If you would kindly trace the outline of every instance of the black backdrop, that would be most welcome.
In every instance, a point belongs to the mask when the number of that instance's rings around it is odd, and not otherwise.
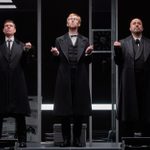
[[[81,15],[82,20],[82,24],[80,30],[80,32],[86,36],[88,36],[89,22],[88,17],[89,19],[88,0],[43,0],[42,3],[42,64],[42,89],[43,103],[49,103],[53,102],[52,98],[53,98],[54,87],[56,72],[57,65],[51,58],[50,47],[54,45],[54,41],[56,37],[61,35],[67,32],[66,23],[66,19],[67,15],[71,12],[75,12]],[[4,20],[10,18],[8,19],[13,19],[16,23],[17,27],[17,31],[16,36],[24,42],[31,41],[36,49],[37,45],[37,12],[36,7],[37,5],[36,0],[14,0],[15,4],[18,6],[18,10],[0,10],[0,40],[3,36],[2,29]],[[132,18],[137,17],[142,18],[144,26],[144,34],[150,38],[150,31],[149,26],[150,28],[149,13],[150,15],[149,8],[149,1],[125,0],[118,0],[118,35],[119,39],[129,35],[130,34],[129,29],[129,23]],[[95,111],[93,114],[93,130],[97,131],[98,130],[106,130],[110,129],[111,120],[109,111],[106,112],[102,111]],[[26,74],[29,90],[29,95],[37,95],[37,62],[36,57],[27,70]],[[55,120],[53,117],[52,112],[44,111],[42,114],[42,138],[44,141],[44,132],[52,132],[52,125]],[[102,18],[106,18],[109,17],[105,14],[98,18],[95,23],[104,27],[108,25],[107,22],[102,21]],[[96,8],[102,7],[101,0],[96,0],[100,2],[99,3]],[[107,0],[106,3],[110,0]]]

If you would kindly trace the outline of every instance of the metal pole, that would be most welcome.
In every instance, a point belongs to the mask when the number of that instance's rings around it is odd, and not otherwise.
[[[118,69],[114,62],[114,51],[113,42],[118,39],[118,0],[112,0],[111,7],[112,5],[111,10],[112,12],[111,13],[112,17],[111,22],[111,29],[112,27],[111,33],[111,37],[112,41],[111,45],[112,53],[112,130],[117,132],[115,134],[116,136],[116,142],[119,142],[119,132],[118,121],[116,119],[115,115],[116,109],[115,104],[119,103],[118,102]]]
[[[91,45],[92,41],[92,35],[91,31],[92,27],[92,0],[89,0],[89,41]],[[92,116],[89,116],[89,146],[92,146]],[[89,67],[89,83],[90,87],[91,99],[91,105],[92,103],[92,64],[90,64]]]
[[[37,86],[38,84],[37,89],[37,93],[38,109],[38,132],[37,130],[38,134],[37,132],[38,139],[38,142],[41,142],[41,106],[42,102],[41,89],[41,0],[37,0]]]

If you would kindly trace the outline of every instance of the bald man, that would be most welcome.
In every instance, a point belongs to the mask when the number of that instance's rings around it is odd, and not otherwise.
[[[115,41],[114,43],[115,57],[114,55],[115,62],[118,66],[119,74],[119,102],[117,108],[117,117],[119,121],[120,125],[120,132],[121,137],[124,136],[135,136],[137,132],[138,133],[142,134],[142,136],[150,136],[150,80],[150,39],[147,38],[143,36],[143,25],[142,20],[138,18],[133,18],[130,23],[129,28],[131,35],[119,41]]]

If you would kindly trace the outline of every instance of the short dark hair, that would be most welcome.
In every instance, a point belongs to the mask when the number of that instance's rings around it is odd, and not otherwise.
[[[16,25],[14,21],[10,19],[6,19],[4,22],[4,26],[7,22],[10,22],[14,24],[14,25],[16,29]]]

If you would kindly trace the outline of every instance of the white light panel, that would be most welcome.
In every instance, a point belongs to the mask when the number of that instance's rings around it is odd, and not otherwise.
[[[16,6],[14,5],[0,5],[0,9],[16,9]]]
[[[92,104],[92,110],[112,110],[112,104]],[[41,110],[44,110],[42,111],[47,110],[53,110],[54,106],[53,104],[42,104],[41,106]],[[116,109],[116,105],[114,105],[114,109]]]
[[[12,0],[0,0],[0,3],[12,3]]]

